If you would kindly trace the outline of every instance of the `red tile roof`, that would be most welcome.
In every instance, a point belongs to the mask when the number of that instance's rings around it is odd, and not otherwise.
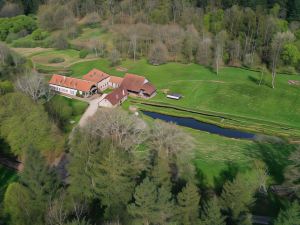
[[[115,89],[104,98],[109,101],[112,105],[116,105],[119,104],[119,103],[122,99],[128,95],[128,94],[127,90],[121,87],[120,87],[116,89]]]
[[[119,85],[121,85],[121,84],[123,80],[123,78],[114,76],[110,76],[110,81],[111,83],[115,83]]]
[[[125,74],[122,84],[123,87],[126,87],[127,90],[135,92],[139,92],[144,84],[145,84],[146,80],[144,77],[133,74],[127,74],[129,73]]]
[[[83,76],[83,79],[86,80],[98,83],[99,82],[100,82],[105,79],[109,77],[110,76],[106,73],[97,69],[94,69],[90,71],[90,72]]]
[[[145,84],[144,84],[141,89],[141,90],[145,91],[143,92],[150,96],[156,91],[156,88],[149,82]]]
[[[93,82],[84,80],[76,78],[68,77],[60,75],[54,74],[49,82],[49,84],[60,86],[77,90],[87,92],[91,90],[91,88],[96,84]]]

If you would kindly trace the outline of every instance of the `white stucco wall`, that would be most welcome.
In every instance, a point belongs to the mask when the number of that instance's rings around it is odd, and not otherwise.
[[[97,86],[99,90],[103,91],[107,89],[109,86],[109,77],[105,79],[100,82],[99,82]]]
[[[77,92],[77,90],[68,88],[55,85],[50,84],[49,86],[54,90],[62,93],[67,94],[74,96],[76,96]]]

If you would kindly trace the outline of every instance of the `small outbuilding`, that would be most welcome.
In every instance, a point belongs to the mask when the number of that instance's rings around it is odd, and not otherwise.
[[[177,93],[173,93],[171,94],[167,94],[167,98],[178,100],[182,98],[182,95]]]

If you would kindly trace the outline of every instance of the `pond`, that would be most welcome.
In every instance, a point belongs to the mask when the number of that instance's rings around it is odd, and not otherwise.
[[[250,133],[233,129],[227,128],[223,128],[216,125],[198,121],[198,120],[191,118],[172,116],[164,114],[142,110],[143,114],[144,114],[154,119],[159,119],[168,122],[172,122],[178,125],[191,128],[198,130],[205,131],[213,134],[217,134],[226,137],[240,139],[254,139],[255,135],[255,134]]]

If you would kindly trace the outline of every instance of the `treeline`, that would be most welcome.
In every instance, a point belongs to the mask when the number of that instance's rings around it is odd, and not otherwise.
[[[201,8],[205,9],[208,8],[219,8],[226,9],[232,7],[233,5],[237,5],[254,9],[258,6],[266,9],[270,9],[276,4],[280,5],[282,9],[281,16],[286,18],[289,20],[300,20],[300,3],[296,0],[251,0],[247,1],[243,0],[216,0],[212,1],[206,0],[174,0],[154,1],[140,0],[142,1],[132,0],[93,0],[87,1],[73,0],[69,2],[77,16],[84,16],[94,10],[96,10],[103,15],[112,14],[117,14],[129,9],[133,13],[139,12],[145,9],[153,20],[154,23],[156,19],[166,22],[176,18],[185,6]],[[7,0],[1,2],[0,7],[2,9],[0,12],[0,16],[4,17],[9,16],[14,16],[23,13],[27,14],[36,13],[40,5],[45,3],[47,0],[33,0],[29,1],[23,0]],[[65,1],[61,2],[65,4]]]
[[[257,192],[263,193],[267,190],[266,181],[269,175],[265,166],[261,161],[256,161],[253,166],[254,173],[251,179],[243,174],[237,174],[222,183],[217,190],[207,189],[197,176],[195,169],[192,164],[193,158],[193,139],[175,125],[157,121],[149,127],[144,121],[119,109],[101,109],[84,127],[73,130],[67,148],[68,155],[65,166],[67,173],[47,165],[46,161],[35,148],[29,147],[26,153],[24,170],[20,174],[20,180],[9,185],[5,195],[3,213],[9,224],[35,225],[46,224],[76,225],[101,224],[134,224],[155,225],[159,224],[196,225],[242,225],[252,225],[252,220],[251,210],[255,203]],[[290,225],[299,224],[300,220],[299,214],[300,208],[299,204],[296,200],[281,211],[274,225]]]

